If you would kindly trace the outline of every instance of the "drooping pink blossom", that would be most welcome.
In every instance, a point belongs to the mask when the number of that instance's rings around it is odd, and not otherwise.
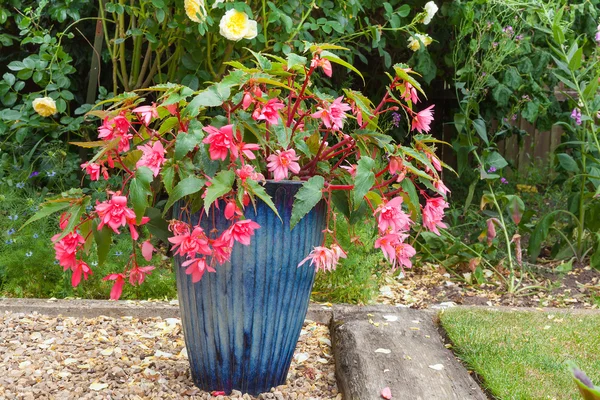
[[[76,256],[77,252],[85,242],[85,239],[78,232],[71,232],[61,239],[58,240],[61,234],[54,235],[51,239],[54,243],[55,257],[59,264],[64,267],[65,270],[75,267],[77,263]]]
[[[279,110],[285,108],[285,104],[277,98],[272,98],[267,101],[267,103],[260,107],[260,110],[258,114],[255,119],[258,120],[263,120],[267,121],[270,125],[277,125],[280,119]]]
[[[225,231],[219,238],[215,239],[212,243],[213,252],[212,255],[217,261],[221,265],[230,260],[232,252],[233,239],[229,236],[223,236],[228,231]]]
[[[343,96],[339,96],[341,97],[336,98],[333,103],[329,104],[325,103],[322,107],[318,107],[318,111],[312,114],[311,113],[311,117],[317,119],[321,119],[324,125],[328,128],[335,130],[342,130],[344,121],[348,117],[344,112],[351,110],[351,106],[346,103],[342,103]]]
[[[395,232],[392,232],[377,238],[373,247],[379,249],[383,252],[385,258],[390,262],[394,264],[396,260],[396,254],[395,247],[399,242],[399,234]]]
[[[314,265],[316,270],[329,271],[335,270],[340,258],[346,258],[346,254],[340,247],[334,244],[329,248],[321,246],[314,247],[309,255],[299,263],[298,268],[310,260],[310,266]]]
[[[147,275],[150,275],[152,270],[156,268],[153,266],[148,266],[140,267],[136,265],[129,272],[129,280],[130,284],[134,286],[137,285],[141,285],[144,281]]]
[[[127,225],[131,220],[135,221],[136,217],[134,211],[127,207],[127,197],[115,194],[110,199],[96,205],[96,211],[100,219],[100,223],[97,230],[101,230],[104,225],[108,225],[115,233],[119,233],[118,227]]]
[[[435,155],[428,152],[426,154],[427,157],[430,161],[435,169],[439,172],[443,171],[442,170],[442,165],[440,159]]]
[[[192,282],[195,283],[200,281],[203,275],[206,271],[211,272],[216,272],[216,270],[206,263],[205,258],[197,258],[193,259],[190,259],[182,263],[182,267],[187,267],[185,271],[187,275],[192,275]]]
[[[247,159],[252,160],[256,159],[256,157],[253,152],[259,150],[260,146],[257,144],[247,143],[241,142],[238,144],[239,154],[240,154],[244,155]]]
[[[225,239],[232,239],[244,245],[250,245],[251,238],[254,234],[254,230],[260,228],[259,224],[249,219],[237,221],[226,231],[227,233],[223,235]]]
[[[163,105],[168,111],[170,114],[174,116],[178,114],[177,113],[178,105],[176,104],[170,104],[168,105]]]
[[[188,235],[191,230],[191,229],[190,225],[184,222],[174,219],[169,221],[168,230],[174,234],[176,236],[182,235],[187,233]]]
[[[169,242],[173,244],[172,250],[174,250],[176,255],[186,256],[190,258],[194,257],[197,253],[206,255],[210,255],[212,253],[208,243],[206,235],[201,227],[196,226],[190,234],[190,231],[168,238]]]
[[[412,268],[412,263],[411,258],[416,254],[416,250],[408,243],[401,242],[395,246],[396,256],[399,265],[408,268]]]
[[[239,216],[243,215],[242,211],[239,208],[234,200],[232,200],[227,202],[224,212],[224,215],[226,219],[230,220],[234,218],[234,216]]]
[[[426,205],[423,208],[422,217],[423,215],[423,226],[430,231],[438,235],[439,237],[440,233],[437,227],[444,228],[448,227],[442,221],[444,214],[444,209],[449,207],[448,203],[441,197],[427,199]]]
[[[228,151],[231,151],[231,158],[234,160],[238,158],[237,147],[235,146],[233,134],[233,125],[232,124],[217,128],[209,125],[202,129],[209,134],[202,142],[209,145],[209,153],[212,160],[216,160],[219,159],[223,161],[227,158]]]
[[[402,95],[402,98],[406,101],[410,101],[414,104],[418,103],[419,102],[418,93],[416,89],[413,85],[408,82],[404,82],[404,91]]]
[[[130,123],[125,116],[120,115],[114,118],[105,117],[103,123],[99,128],[99,133],[98,137],[106,141],[111,141],[116,138],[119,138],[119,142],[117,148],[119,152],[127,152],[130,148],[130,140],[132,139],[133,135],[129,133]]]
[[[138,225],[136,217],[133,217],[127,218],[127,224],[129,228],[130,232],[130,234],[133,240],[138,240],[139,236],[139,234],[136,228],[136,226],[140,226],[146,224],[150,219],[151,218],[145,216],[143,217],[142,217],[141,221]]]
[[[159,116],[157,111],[156,104],[141,106],[134,109],[131,111],[138,114],[138,118],[142,121],[145,126],[148,126],[153,119]]]
[[[326,76],[331,77],[332,77],[332,65],[330,61],[329,60],[316,56],[311,62],[311,67],[314,68],[321,67]]]
[[[143,152],[142,157],[136,162],[136,167],[146,167],[150,169],[153,173],[154,177],[158,176],[161,167],[165,161],[165,150],[160,140],[156,140],[153,145],[148,144],[136,147]]]
[[[150,261],[152,258],[153,253],[155,249],[150,240],[146,240],[146,241],[142,243],[141,248],[142,255],[143,257],[146,261]]]
[[[243,110],[247,110],[253,102],[253,100],[252,96],[249,92],[245,92],[243,98],[242,102],[242,106]]]
[[[300,157],[296,155],[294,148],[284,151],[278,150],[267,158],[268,163],[267,167],[270,172],[273,172],[274,180],[279,181],[288,178],[289,171],[295,174],[300,173],[300,165],[296,162]]]
[[[60,217],[59,221],[59,225],[60,229],[64,231],[68,225],[71,217],[71,214],[67,212],[63,212]]]
[[[357,166],[356,164],[352,164],[348,166],[340,166],[340,168],[345,169],[354,179],[356,176],[357,170]]]
[[[413,116],[412,126],[411,129],[416,130],[420,133],[426,132],[427,134],[430,130],[430,125],[433,120],[433,110],[434,105],[432,105],[427,108],[419,112]]]
[[[89,275],[92,275],[92,272],[88,264],[81,260],[79,260],[72,268],[72,274],[71,283],[73,287],[77,287],[81,280],[82,275],[85,281],[87,280]]]
[[[399,196],[387,202],[381,203],[375,211],[375,214],[379,214],[378,219],[379,232],[383,233],[389,230],[393,232],[401,232],[408,231],[412,222],[409,215],[404,212],[401,206],[404,199],[400,196]]]
[[[103,279],[105,282],[110,280],[115,281],[111,290],[110,297],[111,300],[118,300],[121,296],[125,279],[124,275],[121,273],[115,273],[107,275]]]
[[[95,181],[99,180],[100,173],[101,169],[101,165],[91,162],[92,163],[88,162],[81,164],[81,168],[85,170],[85,172],[89,175],[90,179],[90,180]]]
[[[265,179],[264,175],[258,172],[256,172],[253,166],[249,164],[245,164],[245,165],[235,171],[239,178],[243,181],[244,181],[249,178],[252,180],[259,182],[265,181]]]
[[[434,186],[441,194],[445,196],[449,193],[451,192],[441,179],[436,179],[433,183]]]
[[[389,173],[393,175],[402,170],[404,166],[402,158],[393,156],[394,157],[390,157],[389,168]]]

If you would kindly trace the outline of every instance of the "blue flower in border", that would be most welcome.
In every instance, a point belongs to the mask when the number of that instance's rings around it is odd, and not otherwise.
[[[9,236],[13,235],[16,231],[16,230],[12,228],[7,231],[7,235]]]
[[[39,237],[40,236],[36,233],[34,233],[33,236],[34,239],[38,239]]]
[[[15,215],[9,216],[8,217],[9,220],[14,221],[18,220],[18,216],[16,213]]]
[[[20,182],[16,184],[16,187],[20,189],[23,189],[25,187],[25,183],[24,182]]]
[[[31,257],[33,255],[32,251],[28,251],[25,255],[27,257]]]
[[[53,177],[57,174],[56,173],[55,171],[49,171],[51,172],[47,172],[47,177]]]

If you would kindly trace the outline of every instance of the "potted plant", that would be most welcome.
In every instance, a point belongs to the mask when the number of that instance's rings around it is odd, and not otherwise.
[[[74,287],[94,272],[81,256],[96,244],[100,263],[105,259],[113,235],[128,230],[133,242],[132,253],[124,268],[103,278],[113,282],[111,299],[119,299],[124,285],[141,285],[154,268],[142,262],[151,258],[157,238],[169,243],[175,259],[182,320],[194,381],[201,389],[230,392],[233,388],[255,394],[284,383],[308,305],[315,270],[331,271],[346,254],[336,241],[336,218],[376,218],[379,236],[375,244],[395,268],[410,267],[415,251],[407,238],[415,226],[437,233],[442,221],[447,190],[439,176],[442,165],[434,153],[435,140],[428,136],[433,106],[415,111],[421,89],[412,70],[397,64],[383,98],[376,106],[359,92],[344,88],[343,94],[332,96],[320,84],[333,74],[332,62],[361,74],[331,51],[343,50],[332,44],[311,45],[307,55],[289,54],[284,58],[256,53],[253,67],[230,61],[231,71],[221,80],[198,92],[181,85],[163,85],[113,98],[111,108],[89,112],[102,119],[97,141],[77,144],[98,149],[94,156],[82,166],[91,181],[107,180],[103,190],[75,189],[47,201],[32,220],[63,210],[60,233],[53,238],[58,263],[71,272]],[[409,146],[394,144],[386,129],[404,118],[413,134]],[[138,244],[140,226],[146,226],[151,237]]]

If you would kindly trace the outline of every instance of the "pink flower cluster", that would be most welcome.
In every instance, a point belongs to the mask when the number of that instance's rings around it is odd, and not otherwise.
[[[194,283],[200,281],[205,272],[217,272],[214,268],[214,262],[222,264],[230,260],[234,243],[238,242],[244,245],[249,245],[256,229],[260,228],[260,225],[253,221],[247,219],[236,221],[227,229],[214,239],[209,238],[200,226],[192,227],[183,221],[172,220],[168,229],[175,235],[168,239],[175,254],[186,258],[182,265],[186,270],[186,274],[191,275]],[[235,203],[229,203],[226,207],[225,214],[228,219],[239,218],[241,213],[236,213]],[[229,204],[234,204],[233,211]],[[207,260],[208,255],[211,259]]]
[[[340,258],[346,258],[346,253],[336,244],[332,244],[330,248],[319,246],[315,247],[308,256],[299,263],[298,268],[310,260],[310,265],[315,267],[316,270],[329,271],[335,270]]]
[[[412,264],[411,259],[416,253],[415,249],[404,241],[409,237],[408,233],[413,222],[408,214],[402,210],[403,197],[396,197],[389,201],[383,203],[374,211],[377,218],[379,232],[379,236],[375,243],[374,247],[381,249],[384,255],[395,269],[398,263],[401,267],[411,268]]]

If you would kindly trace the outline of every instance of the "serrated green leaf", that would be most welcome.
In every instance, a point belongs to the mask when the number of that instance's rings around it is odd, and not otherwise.
[[[373,171],[375,164],[374,160],[368,157],[364,156],[360,158],[357,164],[357,169],[353,193],[354,210],[358,209],[363,201],[364,196],[370,191],[375,182],[375,175]]]
[[[215,200],[231,191],[234,182],[235,174],[233,171],[220,171],[211,181],[211,185],[207,187],[206,192],[204,207],[205,211],[208,213],[210,207]]]
[[[281,218],[270,196],[266,192],[263,186],[262,186],[257,182],[247,178],[246,182],[251,193],[251,194],[256,196],[268,205],[281,221]]]
[[[287,56],[287,66],[288,70],[293,70],[298,68],[301,69],[305,66],[307,62],[307,58],[294,53],[289,53]]]
[[[62,211],[70,206],[70,200],[66,199],[65,201],[48,203],[41,203],[41,209],[37,211],[34,215],[25,222],[19,230],[23,229],[26,226],[35,221],[39,220],[59,211]]]
[[[201,144],[202,140],[204,136],[200,130],[192,131],[190,130],[189,132],[180,132],[177,136],[175,146],[175,150],[174,154],[175,160],[180,160],[184,157],[198,145]]]
[[[67,212],[69,215],[69,221],[67,226],[57,240],[61,240],[63,238],[68,234],[74,231],[76,226],[80,223],[81,217],[85,214],[86,208],[90,201],[90,198],[86,196],[82,201],[78,204],[73,205]]]
[[[206,181],[203,179],[198,178],[194,176],[189,176],[178,183],[175,187],[170,194],[169,198],[164,208],[163,214],[164,216],[174,203],[184,197],[195,193],[201,190],[204,185]]]
[[[322,198],[322,191],[324,187],[325,181],[322,176],[314,176],[304,183],[295,196],[295,200],[293,205],[291,218],[290,221],[290,229],[293,229],[300,220],[317,205]]]

